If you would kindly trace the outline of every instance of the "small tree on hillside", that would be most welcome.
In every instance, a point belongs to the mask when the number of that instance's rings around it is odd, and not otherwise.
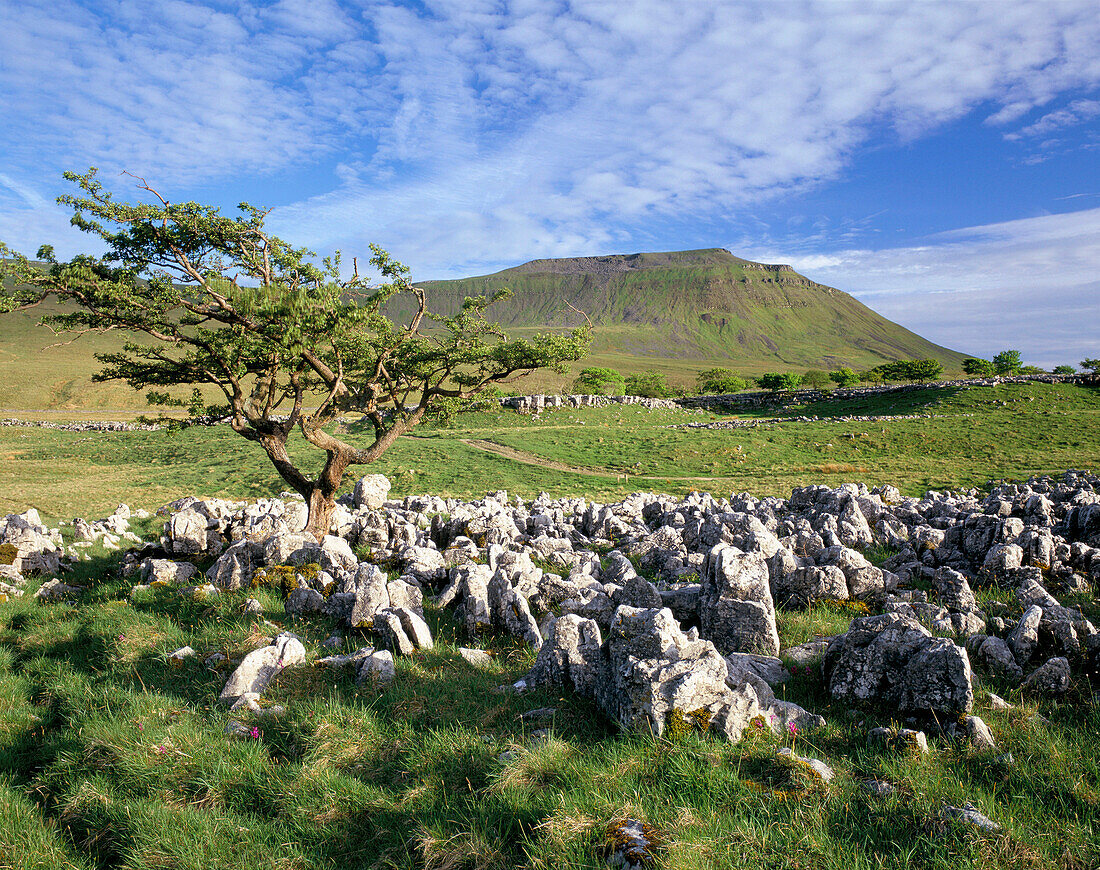
[[[821,370],[813,369],[809,369],[801,375],[801,384],[811,388],[820,390],[828,388],[831,382],[828,374]]]
[[[978,358],[965,358],[962,364],[964,372],[969,375],[976,377],[983,377],[995,375],[995,367],[992,362]]]
[[[1012,375],[1018,373],[1022,367],[1022,363],[1020,351],[1016,350],[1005,350],[994,356],[992,361],[996,375]]]
[[[718,367],[698,373],[696,380],[696,388],[698,393],[702,395],[733,394],[744,390],[748,385],[746,380],[730,369]]]
[[[1056,365],[1052,370],[1052,374],[1059,375],[1072,375],[1076,373],[1076,369],[1072,366],[1067,364]],[[1100,359],[1096,362],[1100,363]]]
[[[767,373],[758,377],[758,384],[763,388],[776,393],[791,391],[798,388],[801,382],[801,378],[799,374],[791,372],[783,373]]]
[[[152,203],[115,202],[90,169],[86,174],[65,173],[82,191],[58,200],[74,210],[72,224],[103,239],[108,252],[101,257],[79,256],[66,263],[56,262],[47,247],[38,253],[49,261],[42,269],[0,244],[0,277],[9,279],[0,292],[0,311],[34,305],[52,296],[76,309],[44,320],[68,330],[123,330],[153,339],[151,344],[127,343],[121,353],[96,355],[105,365],[94,380],[122,379],[138,390],[153,387],[152,402],[173,403],[161,387],[212,384],[224,395],[233,430],[262,447],[283,479],[306,499],[309,509],[307,530],[319,539],[328,531],[337,492],[348,466],[372,462],[421,420],[432,404],[440,399],[469,398],[489,384],[544,367],[564,371],[564,361],[578,359],[588,348],[587,326],[566,335],[537,335],[528,340],[510,340],[484,317],[486,306],[510,294],[467,300],[456,317],[431,315],[423,290],[409,283],[407,268],[373,245],[371,262],[388,283],[372,288],[356,272],[350,280],[341,279],[338,255],[317,266],[313,254],[271,235],[264,227],[265,212],[243,203],[238,219],[221,216],[218,209],[193,203],[171,204],[142,180],[139,188],[152,195]],[[328,430],[345,411],[361,411],[373,425],[374,439],[364,447],[349,444]],[[319,474],[310,478],[287,453],[287,440],[295,429],[326,457]],[[387,301],[405,294],[416,301],[409,321],[395,324],[382,311]]]
[[[829,376],[832,381],[840,388],[844,388],[852,386],[860,382],[860,376],[850,368],[845,367],[831,372]]]
[[[581,394],[602,395],[623,395],[625,391],[626,380],[620,372],[610,368],[596,367],[589,367],[581,370],[579,374],[573,383],[573,389]]]
[[[627,395],[651,398],[667,398],[671,393],[664,374],[652,371],[648,371],[642,374],[628,375],[625,379],[625,390]]]
[[[1080,364],[1081,368],[1095,375],[1100,374],[1100,358],[1087,358],[1082,360]]]

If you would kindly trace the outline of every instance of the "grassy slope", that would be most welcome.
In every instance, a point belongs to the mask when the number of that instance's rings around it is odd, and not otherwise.
[[[875,423],[843,422],[779,422],[752,429],[707,431],[666,428],[674,424],[713,419],[713,415],[671,411],[649,412],[632,407],[545,412],[539,420],[503,411],[461,415],[453,428],[419,427],[414,437],[403,438],[368,470],[384,473],[394,481],[394,494],[425,492],[467,497],[502,487],[530,498],[542,491],[610,500],[640,488],[682,494],[692,489],[787,495],[793,486],[854,480],[897,485],[907,493],[982,485],[991,478],[1016,478],[1080,467],[1100,468],[1100,396],[1096,391],[1069,385],[1026,384],[956,391],[938,388],[851,404],[828,403],[789,411],[827,416],[848,413],[932,414],[936,416]],[[173,435],[165,432],[101,434],[0,427],[0,513],[31,507],[64,521],[78,515],[103,516],[121,501],[152,508],[186,494],[224,494],[237,499],[275,494],[286,488],[261,452],[225,427],[189,430]],[[541,459],[589,470],[590,474],[557,471],[517,462],[473,448],[466,440],[487,440]],[[290,443],[291,452],[312,467],[318,459],[298,438]]]

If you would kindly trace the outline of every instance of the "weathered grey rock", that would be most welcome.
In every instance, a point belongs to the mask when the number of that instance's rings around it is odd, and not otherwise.
[[[797,763],[802,765],[817,777],[826,783],[830,782],[835,776],[834,771],[824,762],[816,758],[800,756],[794,753],[790,747],[782,747],[776,752],[779,756],[791,759]]]
[[[727,668],[724,660],[711,642],[689,640],[680,629],[670,611],[619,607],[615,613],[607,642],[608,662],[608,679],[596,686],[596,701],[611,718],[625,728],[662,735],[674,710],[685,716],[694,711],[704,711],[712,716],[719,711],[736,714],[721,722],[737,739],[752,717],[762,712],[755,694],[748,685],[738,694],[726,687]]]
[[[1006,639],[1007,645],[1012,652],[1016,661],[1021,667],[1025,667],[1030,661],[1038,645],[1038,636],[1039,626],[1043,616],[1043,611],[1041,607],[1034,605],[1025,610],[1016,626]]]
[[[781,655],[795,665],[801,667],[807,667],[819,663],[823,658],[832,638],[814,640],[783,650]]]
[[[219,696],[219,700],[227,704],[232,704],[247,693],[262,694],[274,677],[284,668],[303,664],[305,660],[305,649],[297,637],[289,633],[283,633],[274,638],[272,644],[253,651],[246,656],[230,677]]]
[[[159,582],[175,585],[183,585],[193,581],[200,576],[199,570],[191,562],[178,562],[162,559],[145,559],[141,565],[141,578],[144,583],[150,584]]]
[[[395,678],[396,672],[392,653],[386,650],[375,650],[363,658],[358,670],[356,682],[360,685],[368,685],[376,687],[381,687],[392,683]]]
[[[628,578],[619,591],[612,599],[616,605],[625,605],[645,609],[660,608],[664,606],[661,594],[653,584],[641,576],[636,574]]]
[[[735,681],[740,680],[741,676],[753,676],[772,688],[785,682],[791,675],[779,658],[745,653],[734,653],[725,657],[728,671],[728,679]]]
[[[309,561],[316,561],[316,557],[306,558],[306,552],[319,550],[316,540],[311,535],[283,530],[275,533],[263,540],[260,546],[261,550],[263,563],[267,565],[280,565],[291,564],[292,555],[298,554],[303,557],[301,561],[293,563],[299,565],[304,564]]]
[[[0,519],[0,544],[11,544],[16,550],[11,562],[12,567],[22,574],[54,575],[59,571],[61,553],[59,549],[60,537],[56,542],[50,538],[50,532],[42,523],[38,512],[33,508],[21,514],[8,515]]]
[[[356,483],[353,493],[353,501],[356,508],[365,508],[372,511],[376,511],[383,507],[391,487],[390,481],[384,476],[380,474],[371,474],[363,477]]]
[[[948,567],[939,567],[933,576],[933,587],[937,596],[943,605],[951,611],[960,612],[971,612],[977,610],[977,602],[966,578],[963,574]]]
[[[45,581],[35,593],[34,598],[41,603],[56,602],[78,598],[83,590],[79,587],[68,585],[55,578]]]
[[[182,667],[185,659],[196,655],[195,650],[189,646],[184,646],[169,654],[168,659],[169,663],[176,667]]]
[[[974,748],[980,751],[988,751],[996,748],[995,741],[991,729],[979,716],[969,715],[962,720],[963,729]]]
[[[957,715],[968,712],[972,708],[973,696],[970,664],[965,651],[948,640],[931,636],[930,632],[913,619],[893,613],[854,619],[849,631],[833,640],[826,651],[822,669],[832,697],[849,702],[877,702],[891,706],[901,712],[930,712],[943,715]]]
[[[467,663],[476,668],[481,669],[487,668],[491,666],[492,658],[486,650],[459,647],[458,651],[460,655]]]
[[[166,548],[172,553],[192,555],[204,553],[208,548],[207,517],[195,509],[187,508],[174,514],[165,526]]]
[[[92,525],[82,518],[74,518],[73,523],[73,533],[75,541],[79,541],[90,542],[94,540],[95,536]]]
[[[395,654],[404,656],[412,654],[416,648],[412,640],[406,633],[399,614],[394,610],[386,609],[375,615],[373,622],[373,630],[378,638],[381,646]]]
[[[429,627],[423,618],[415,611],[402,607],[391,607],[390,611],[398,616],[403,631],[417,649],[425,650],[433,648],[433,639]]]
[[[971,826],[987,832],[995,832],[1000,830],[1000,826],[981,813],[972,805],[968,803],[963,807],[945,806],[943,812],[945,818],[956,820],[965,825]]]
[[[291,591],[284,603],[284,609],[287,614],[302,614],[319,612],[323,609],[325,600],[323,595],[311,588],[301,587]]]
[[[847,581],[843,571],[836,565],[798,567],[788,572],[775,585],[775,597],[779,605],[790,608],[804,608],[819,600],[847,600],[849,596]]]
[[[253,545],[248,540],[240,540],[233,544],[223,552],[212,566],[206,571],[206,578],[215,586],[230,591],[235,591],[247,587],[251,582],[255,569]]]
[[[350,585],[350,590],[354,595],[354,604],[347,619],[348,625],[352,628],[372,628],[376,615],[390,605],[386,575],[377,565],[362,564],[357,567],[356,573]]]
[[[438,550],[417,546],[404,548],[401,554],[402,573],[412,577],[425,586],[433,585],[438,581],[443,581],[447,576],[447,569],[442,555]]]
[[[989,636],[984,639],[978,647],[975,656],[977,666],[998,677],[1017,685],[1023,676],[1023,672],[1008,644],[1003,639],[993,636]]]
[[[721,653],[749,652],[775,656],[779,650],[779,641],[766,561],[760,552],[746,553],[727,545],[714,545],[708,554],[701,586],[699,619],[701,635],[712,641]]]
[[[1064,657],[1055,657],[1050,659],[1032,673],[1024,680],[1022,687],[1025,691],[1049,697],[1056,697],[1064,694],[1069,689],[1071,681],[1071,670],[1068,660]]]
[[[597,685],[606,680],[606,665],[601,650],[602,639],[600,629],[595,621],[571,614],[567,614],[551,622],[548,640],[540,649],[534,665],[525,680],[526,687],[531,688],[555,685],[564,685],[583,697],[595,698]]]
[[[350,576],[354,576],[358,567],[358,560],[347,541],[341,538],[330,535],[325,535],[320,544],[319,564],[334,577],[340,579]]]

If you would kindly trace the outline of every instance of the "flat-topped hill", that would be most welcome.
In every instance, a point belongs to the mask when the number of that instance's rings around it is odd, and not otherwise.
[[[419,282],[428,291],[430,308],[442,314],[454,314],[466,296],[487,295],[507,286],[515,297],[495,309],[493,317],[508,327],[565,327],[582,322],[582,312],[600,329],[598,351],[664,358],[727,360],[731,366],[758,369],[782,367],[871,367],[886,360],[933,357],[949,368],[958,368],[964,355],[933,343],[884,318],[843,291],[814,282],[785,265],[759,263],[740,258],[721,248],[703,250],[536,260],[489,275],[454,280]]]

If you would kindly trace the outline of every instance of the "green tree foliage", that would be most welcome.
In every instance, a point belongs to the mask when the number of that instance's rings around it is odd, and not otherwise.
[[[995,375],[995,368],[993,363],[987,360],[976,358],[967,358],[963,360],[963,369],[966,374],[976,377],[983,377]]]
[[[672,392],[667,383],[664,374],[652,371],[648,371],[642,374],[628,375],[625,379],[625,390],[627,395],[655,398],[664,398],[669,396]]]
[[[1087,358],[1082,360],[1080,364],[1081,368],[1093,374],[1100,374],[1100,358]]]
[[[610,368],[594,367],[589,367],[581,370],[579,374],[573,383],[573,389],[579,394],[604,395],[621,395],[625,394],[626,381],[623,375],[616,370]]]
[[[1044,370],[1040,367],[1035,365],[1025,365],[1020,368],[1018,373],[1022,375],[1036,375],[1043,374]]]
[[[832,381],[840,388],[844,388],[853,386],[858,383],[860,379],[859,375],[850,368],[845,367],[831,372],[829,376]]]
[[[456,317],[432,315],[423,291],[409,283],[408,269],[373,244],[371,262],[386,283],[372,287],[355,271],[350,279],[341,278],[339,254],[317,263],[313,252],[292,246],[264,229],[266,212],[243,202],[239,218],[222,217],[218,209],[192,202],[172,204],[140,179],[147,202],[117,202],[91,171],[65,174],[80,190],[58,200],[73,210],[72,225],[101,239],[107,253],[58,263],[48,245],[39,250],[44,269],[0,244],[1,311],[33,305],[51,297],[67,305],[44,320],[56,328],[81,331],[123,330],[135,337],[121,352],[97,356],[104,365],[95,380],[123,379],[138,390],[150,388],[152,401],[173,401],[164,387],[211,385],[221,391],[233,430],[262,447],[282,477],[310,505],[307,529],[319,538],[328,531],[338,489],[349,465],[370,463],[421,420],[435,401],[469,398],[487,385],[545,367],[564,372],[564,362],[581,358],[590,342],[588,326],[564,335],[539,335],[512,341],[484,316],[489,304],[509,298],[507,290],[490,298],[468,299]],[[350,444],[330,432],[338,415],[360,411],[373,425],[374,439],[363,447]],[[285,447],[294,430],[327,457],[315,478],[298,468]],[[395,324],[382,312],[386,302],[401,297],[415,299],[412,316]]]
[[[1005,350],[994,356],[992,361],[996,375],[1010,375],[1018,373],[1022,367],[1022,363],[1020,351],[1016,350]]]
[[[828,388],[831,382],[828,374],[822,370],[810,369],[802,374],[800,383],[804,386],[820,390]]]
[[[732,394],[744,390],[748,385],[747,381],[730,369],[718,367],[706,370],[698,374],[696,380],[697,394],[704,395]]]
[[[889,382],[909,382],[914,381],[921,382],[934,380],[942,374],[942,365],[934,359],[920,359],[918,360],[901,360],[881,365],[867,373],[869,380]]]
[[[1058,375],[1072,375],[1076,373],[1076,369],[1072,366],[1067,364],[1064,364],[1053,367],[1052,373]],[[1095,362],[1100,363],[1100,359]]]
[[[797,389],[801,382],[801,376],[793,372],[785,372],[783,373],[767,373],[760,376],[757,380],[760,387],[775,392],[784,392]]]

